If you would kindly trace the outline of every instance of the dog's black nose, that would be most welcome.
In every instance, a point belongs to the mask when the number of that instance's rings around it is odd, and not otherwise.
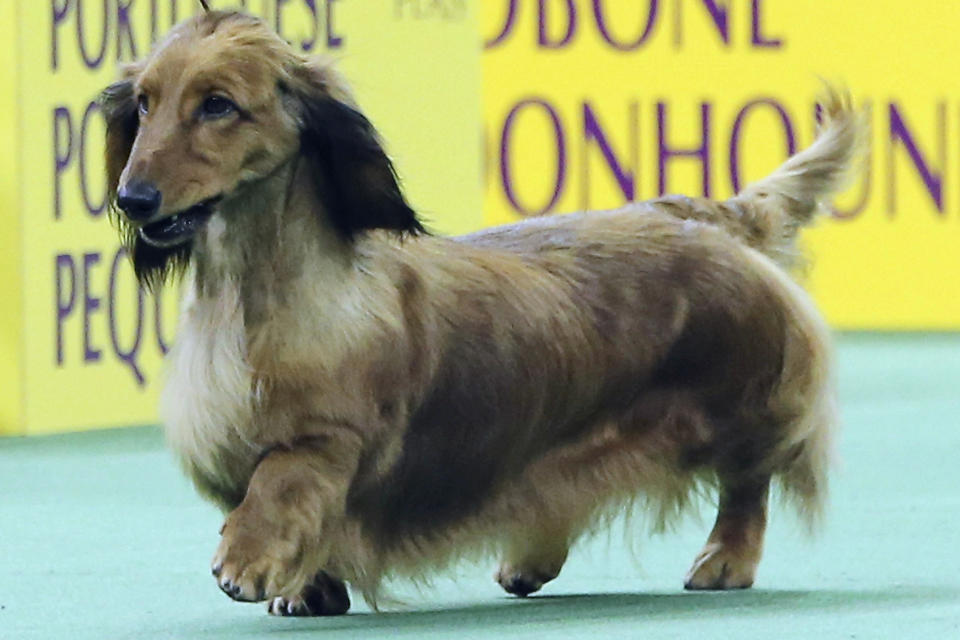
[[[137,221],[147,220],[158,211],[161,201],[161,193],[152,185],[146,182],[138,180],[131,180],[120,189],[117,195],[117,203],[130,219]]]

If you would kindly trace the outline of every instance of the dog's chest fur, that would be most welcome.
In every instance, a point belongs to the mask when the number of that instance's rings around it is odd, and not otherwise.
[[[374,315],[391,315],[371,309],[363,289],[347,275],[318,262],[323,254],[319,250],[289,258],[303,267],[304,274],[292,269],[277,269],[277,260],[264,260],[247,270],[235,268],[229,261],[244,253],[229,244],[221,219],[211,219],[202,252],[204,279],[199,268],[188,276],[176,342],[168,358],[169,377],[161,399],[162,415],[170,444],[201,491],[225,507],[237,504],[242,498],[259,457],[271,447],[308,436],[328,421],[371,424],[377,407],[369,408],[355,396],[369,389],[367,368],[355,366],[357,349],[379,340],[380,324],[360,321]]]
[[[169,377],[161,398],[161,411],[169,442],[200,489],[219,502],[236,500],[235,493],[241,492],[260,452],[253,431],[253,412],[257,386],[247,361],[243,313],[238,284],[227,279],[214,296],[198,296],[191,282],[182,300],[183,309],[177,339],[168,359]]]

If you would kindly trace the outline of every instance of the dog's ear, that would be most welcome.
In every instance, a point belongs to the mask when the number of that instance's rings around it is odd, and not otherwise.
[[[136,232],[117,207],[116,199],[121,175],[129,158],[139,127],[139,120],[132,79],[129,73],[125,73],[125,78],[110,85],[100,94],[99,101],[106,124],[105,149],[105,166],[107,181],[107,195],[108,211],[121,236],[121,242],[128,251],[132,251],[136,240]]]
[[[136,230],[116,207],[116,198],[120,179],[129,157],[139,129],[139,119],[132,78],[136,72],[132,67],[125,70],[125,78],[107,87],[101,94],[99,100],[106,123],[105,164],[107,179],[109,210],[121,236],[121,242],[131,258],[138,281],[149,289],[155,289],[169,276],[182,271],[188,262],[190,255],[190,245],[184,245],[171,249],[161,249],[150,246],[141,239]]]
[[[365,230],[383,229],[412,234],[423,233],[424,229],[404,197],[393,165],[386,153],[372,124],[355,106],[342,82],[328,65],[314,61],[297,70],[295,87],[291,87],[299,112],[301,131],[301,152],[313,166],[322,201],[331,222],[340,233],[348,239]]]
[[[127,162],[137,134],[139,121],[132,79],[123,79],[109,86],[101,93],[99,101],[106,123],[105,163],[108,183],[108,198],[111,203],[115,202],[120,177]]]

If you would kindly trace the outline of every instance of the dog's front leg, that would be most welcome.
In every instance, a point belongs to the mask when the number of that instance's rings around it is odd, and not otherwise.
[[[227,518],[221,531],[222,539],[213,560],[212,571],[221,589],[237,601],[260,601],[275,597],[294,598],[318,573],[329,555],[328,530],[344,516],[346,495],[359,458],[360,440],[355,434],[346,430],[332,430],[327,433],[300,440],[293,448],[275,448],[259,463],[250,480],[244,500]]]

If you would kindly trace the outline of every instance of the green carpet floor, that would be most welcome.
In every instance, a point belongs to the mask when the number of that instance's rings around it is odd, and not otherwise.
[[[179,473],[155,427],[28,439],[0,439],[0,639],[15,640],[38,638],[111,640],[117,638],[420,638],[759,638],[823,640],[829,638],[960,638],[960,335],[850,335],[838,339],[838,376],[844,424],[839,448],[841,456],[825,531],[813,541],[803,537],[791,515],[778,507],[773,510],[765,555],[755,589],[742,592],[689,594],[681,589],[682,576],[704,540],[714,512],[706,507],[701,520],[689,519],[675,533],[642,541],[634,554],[620,532],[581,544],[562,573],[541,595],[524,601],[507,598],[491,580],[493,565],[464,567],[419,591],[400,583],[394,589],[407,603],[401,611],[372,615],[356,596],[351,616],[322,619],[277,619],[267,616],[262,605],[235,604],[218,591],[208,569],[220,522],[218,513],[199,499]]]

